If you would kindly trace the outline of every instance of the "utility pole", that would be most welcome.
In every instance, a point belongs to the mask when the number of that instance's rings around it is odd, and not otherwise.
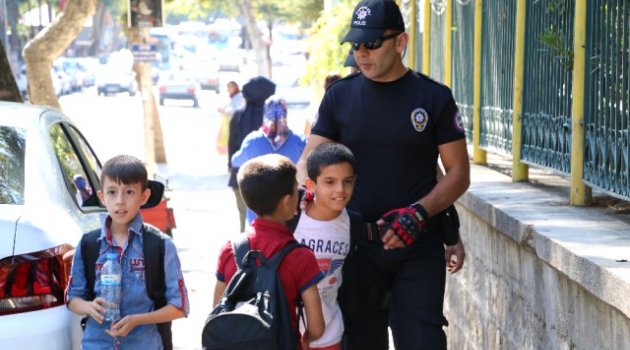
[[[151,72],[151,62],[144,59],[140,59],[140,52],[135,52],[133,69],[136,74],[136,79],[142,98],[144,115],[145,145],[145,159],[150,174],[155,175],[157,171],[156,163],[166,163],[166,155],[163,141],[161,125],[156,102],[152,87]],[[141,4],[135,0],[130,0],[128,6],[128,13],[129,41],[133,48],[138,48],[138,51],[142,51],[147,47],[149,35],[149,28],[162,26],[162,15],[161,0],[144,2]]]

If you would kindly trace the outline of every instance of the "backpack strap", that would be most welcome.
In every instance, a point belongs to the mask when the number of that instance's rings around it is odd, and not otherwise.
[[[145,263],[145,270],[147,294],[155,304],[155,309],[158,309],[166,304],[165,299],[165,295],[166,287],[164,277],[164,243],[160,233],[154,227],[144,224],[142,225],[143,248],[143,252]]]
[[[298,191],[298,198],[299,198],[296,210],[296,215],[290,220],[286,222],[286,226],[288,227],[290,231],[294,233],[297,227],[301,213],[300,202],[304,196],[305,190],[304,188],[299,188]]]
[[[165,235],[153,226],[143,224],[142,228],[143,246],[143,252],[145,264],[145,278],[147,293],[149,297],[154,303],[154,311],[166,305],[166,289],[164,265],[165,249],[165,242],[164,244]],[[162,339],[164,350],[172,350],[172,341],[171,322],[157,323],[158,330]]]
[[[364,222],[361,215],[356,211],[346,209],[349,216],[350,222],[350,248],[355,247],[360,239],[364,236],[363,232],[364,228]]]
[[[95,298],[94,286],[95,280],[95,267],[100,251],[100,241],[97,239],[100,237],[101,229],[97,229],[84,234],[81,239],[80,245],[84,268],[85,275],[87,284],[86,288],[88,292],[88,296],[87,300],[90,301]]]
[[[238,270],[242,269],[246,266],[247,260],[247,256],[251,249],[249,245],[247,237],[246,236],[237,241],[232,241],[233,252],[237,268]],[[284,256],[294,249],[303,245],[296,242],[290,242],[279,251],[271,257],[266,259],[270,267],[271,267],[276,271],[281,263]],[[260,256],[263,254],[257,254],[256,256],[264,260],[264,256]]]
[[[237,270],[242,270],[245,266],[247,253],[250,251],[250,248],[247,237],[246,235],[240,239],[236,241],[232,241],[232,245],[233,253],[236,264]]]
[[[291,251],[296,248],[304,246],[295,241],[289,243],[285,246],[278,252],[268,259],[269,265],[271,267],[275,270],[277,270],[281,263],[284,257]]]

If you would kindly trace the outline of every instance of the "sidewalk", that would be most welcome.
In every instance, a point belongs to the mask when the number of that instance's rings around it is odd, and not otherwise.
[[[173,190],[167,195],[171,198],[170,204],[174,209],[178,228],[174,230],[174,240],[178,250],[191,304],[189,318],[175,321],[172,326],[174,343],[174,349],[183,350],[192,350],[201,349],[201,334],[206,318],[212,309],[213,290],[215,282],[214,272],[219,249],[222,244],[239,234],[238,219],[232,191],[227,186],[227,174],[221,175],[190,176],[181,174],[170,175],[169,185]]]

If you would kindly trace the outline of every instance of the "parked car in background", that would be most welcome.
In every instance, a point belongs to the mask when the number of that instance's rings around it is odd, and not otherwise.
[[[62,95],[66,95],[78,90],[79,83],[74,73],[69,73],[62,68],[62,64],[59,62],[55,62],[53,65],[53,70],[61,82],[62,90]]]
[[[188,69],[195,78],[199,83],[202,89],[210,90],[214,90],[217,94],[220,93],[221,86],[220,79],[219,71],[217,65],[212,61],[203,61],[191,66]]]
[[[0,193],[0,344],[2,349],[28,349],[81,350],[80,316],[69,311],[65,305],[64,292],[69,282],[69,275],[75,247],[84,233],[99,228],[106,211],[99,203],[95,193],[100,189],[99,181],[101,163],[85,138],[72,122],[58,111],[45,107],[0,101]],[[161,188],[151,183],[152,195],[146,207],[156,206],[160,201],[164,193],[153,188]]]
[[[90,87],[95,85],[96,81],[96,77],[101,65],[96,57],[76,57],[77,65],[78,69],[82,72],[82,83],[83,87]]]
[[[84,70],[80,66],[79,61],[75,58],[60,57],[56,60],[54,65],[58,67],[68,76],[71,83],[71,92],[81,91],[83,87],[84,74]]]
[[[118,66],[111,66],[105,65],[98,74],[96,81],[97,91],[98,95],[105,95],[105,96],[122,92],[128,93],[129,96],[134,96],[137,90],[137,83],[135,77],[135,73],[130,69],[124,69]]]
[[[193,102],[193,107],[199,107],[198,98],[201,89],[200,85],[191,72],[185,71],[168,70],[161,73],[160,78],[158,82],[159,98],[160,105],[164,105],[165,99],[190,100]]]
[[[236,49],[225,49],[218,52],[216,58],[218,66],[219,71],[240,72],[241,66],[244,62],[244,55],[240,50]]]

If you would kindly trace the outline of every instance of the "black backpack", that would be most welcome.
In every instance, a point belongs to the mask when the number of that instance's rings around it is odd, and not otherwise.
[[[277,270],[286,254],[301,245],[296,242],[290,243],[268,259],[263,255],[261,251],[251,250],[246,237],[237,242],[233,242],[233,249],[237,267],[237,271],[227,285],[220,302],[209,315],[202,332],[202,343],[203,349],[276,350],[294,350],[299,348],[299,335],[298,330],[292,328],[290,313],[286,300],[285,295]]]
[[[147,224],[143,224],[142,230],[143,238],[143,253],[145,261],[145,277],[147,293],[150,298],[154,303],[154,309],[156,310],[166,305],[166,288],[164,274],[164,263],[165,247],[164,240],[167,236],[156,228]],[[101,229],[97,229],[83,235],[80,243],[87,283],[87,288],[89,292],[88,300],[93,300],[95,297],[94,288],[95,274],[95,265],[100,252],[100,242],[98,239],[101,233]],[[172,341],[171,322],[157,323],[158,331],[162,339],[164,350],[173,350]],[[82,321],[82,326],[85,327],[86,317]]]

